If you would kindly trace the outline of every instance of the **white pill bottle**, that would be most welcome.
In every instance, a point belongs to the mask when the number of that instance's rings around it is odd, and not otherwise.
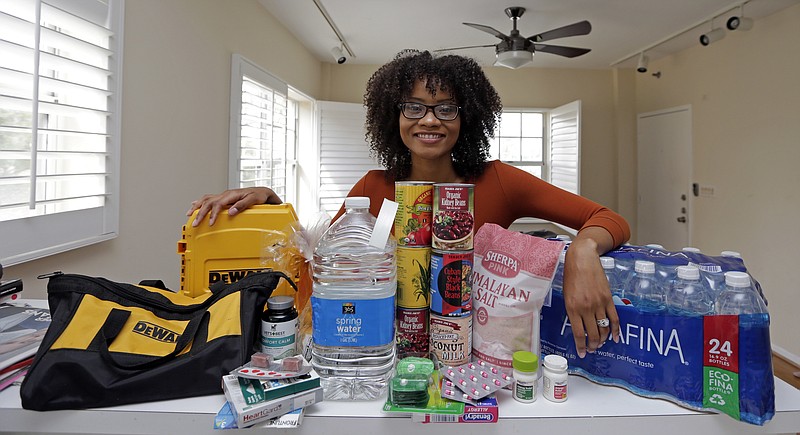
[[[567,370],[567,360],[562,356],[551,354],[544,357],[543,372],[543,396],[548,400],[554,402],[565,402],[567,398],[568,377]]]

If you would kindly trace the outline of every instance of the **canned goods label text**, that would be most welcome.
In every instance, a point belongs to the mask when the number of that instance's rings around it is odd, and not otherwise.
[[[433,249],[450,250],[468,250],[473,249],[474,217],[473,184],[434,184],[434,191],[432,235],[432,245]]]
[[[471,358],[472,342],[472,317],[469,315],[461,317],[442,317],[431,313],[430,320],[430,345],[431,353],[435,356],[437,360],[445,365],[457,366],[469,362]]]
[[[471,274],[473,267],[473,251],[456,252],[433,251],[431,257],[431,311],[442,316],[462,316],[471,311],[472,307]]]
[[[398,247],[396,252],[397,268],[397,303],[398,307],[409,308],[429,308],[430,280],[431,274],[430,267],[431,249],[423,247],[409,248]]]
[[[395,201],[399,204],[394,224],[396,237],[398,246],[431,246],[432,205],[433,197],[432,183],[420,182],[396,182],[395,187]]]

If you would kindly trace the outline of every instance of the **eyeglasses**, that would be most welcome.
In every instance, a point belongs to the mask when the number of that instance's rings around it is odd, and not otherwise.
[[[398,106],[402,112],[403,116],[409,119],[420,119],[426,116],[428,110],[432,110],[435,117],[440,120],[449,121],[456,119],[459,113],[460,107],[454,104],[448,104],[428,105],[420,103],[410,102],[399,103]]]

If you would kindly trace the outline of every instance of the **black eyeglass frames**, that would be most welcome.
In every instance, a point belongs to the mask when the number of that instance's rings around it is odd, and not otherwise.
[[[413,102],[406,102],[398,104],[398,106],[404,116],[409,119],[421,119],[427,114],[428,110],[432,110],[435,117],[440,120],[449,121],[456,119],[461,108],[457,105],[448,103],[435,105],[429,105]]]

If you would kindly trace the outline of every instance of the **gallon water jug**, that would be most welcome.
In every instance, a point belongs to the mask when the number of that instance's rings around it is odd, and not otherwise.
[[[394,339],[396,280],[395,240],[391,237],[379,248],[369,244],[376,220],[369,212],[369,197],[350,197],[345,200],[346,213],[329,227],[320,240],[314,252],[313,265],[312,317],[313,323],[312,366],[320,376],[326,400],[374,400],[385,392],[392,373],[395,359],[395,343]]]

